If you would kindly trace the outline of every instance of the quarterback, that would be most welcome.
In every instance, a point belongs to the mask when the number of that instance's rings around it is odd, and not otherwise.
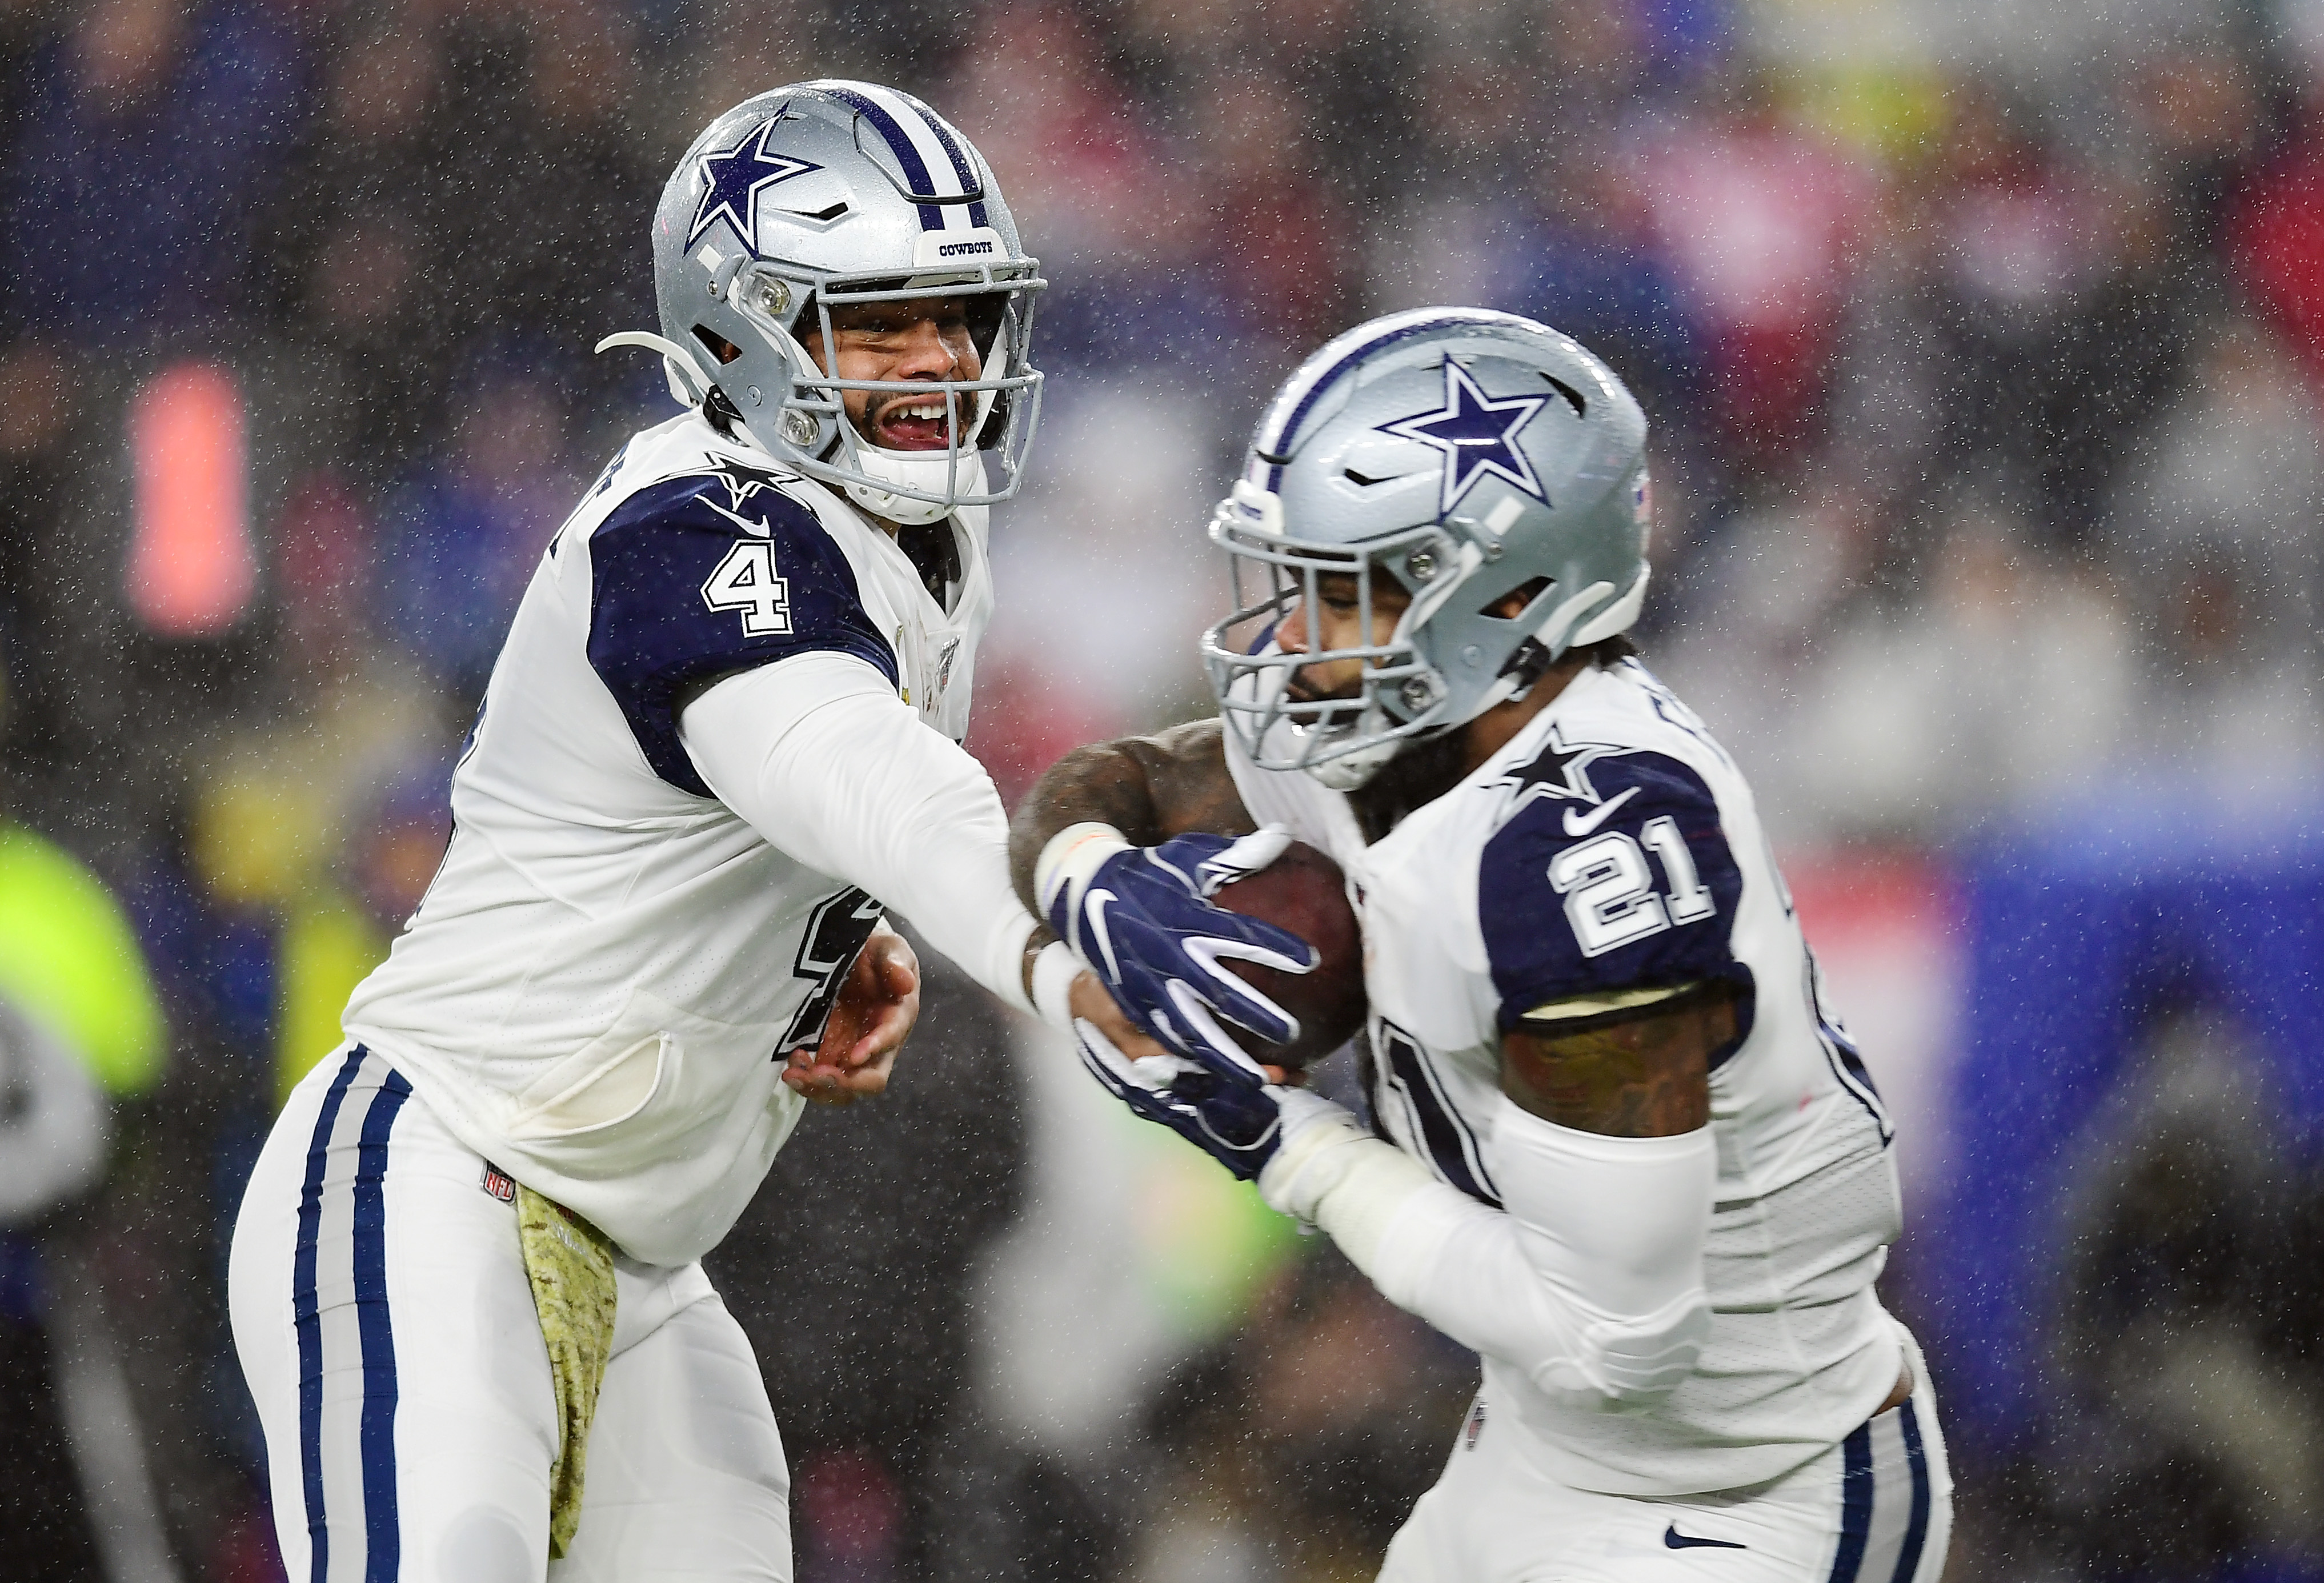
[[[1382,1576],[1397,1583],[1521,1583],[1657,1578],[1925,1583],[1942,1569],[1951,1492],[1925,1364],[1873,1289],[1901,1219],[1887,1118],[1852,1045],[1831,1011],[1744,779],[1702,722],[1643,666],[1625,636],[1645,598],[1649,508],[1643,414],[1611,371],[1575,342],[1524,318],[1471,309],[1426,309],[1370,322],[1322,348],[1277,394],[1211,531],[1236,566],[1239,608],[1204,640],[1219,718],[1068,755],[1020,809],[1013,836],[1016,880],[1094,974],[1071,991],[1085,1063],[1126,1103],[1205,1147],[1282,1210],[1323,1229],[1388,1298],[1481,1354],[1482,1385],[1443,1473],[1392,1544]],[[1212,1009],[1264,1038],[1281,1038],[1286,1016],[1255,1018],[1208,993],[1217,886],[1295,836],[1337,859],[1362,926],[1370,1022],[1360,1044],[1370,1124],[1253,1062]]]
[[[547,547],[507,637],[451,789],[454,832],[438,876],[385,963],[355,990],[343,1020],[348,1041],[295,1091],[244,1192],[231,1254],[231,1321],[268,1445],[274,1511],[289,1574],[303,1582],[790,1578],[787,1466],[754,1359],[697,1263],[742,1210],[808,1100],[876,1092],[917,1009],[918,962],[882,916],[891,907],[1003,1000],[1061,999],[1075,967],[1011,893],[1004,815],[989,778],[962,750],[977,649],[991,605],[986,509],[1014,492],[1038,411],[1029,311],[1041,281],[982,155],[926,105],[872,84],[819,80],[756,96],[715,121],[685,155],[663,193],[651,232],[660,332],[609,338],[658,352],[684,414],[631,438]]]

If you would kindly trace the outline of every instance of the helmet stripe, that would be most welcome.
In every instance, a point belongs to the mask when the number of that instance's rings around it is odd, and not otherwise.
[[[1343,351],[1319,373],[1311,376],[1295,375],[1264,418],[1253,448],[1268,456],[1278,456],[1324,392],[1340,378],[1371,355],[1403,340],[1428,331],[1506,319],[1512,316],[1475,309],[1417,309],[1354,333],[1364,339]],[[1284,468],[1281,463],[1269,462],[1266,486],[1271,492],[1279,487]],[[1333,354],[1336,345],[1328,345],[1308,361],[1311,369]]]
[[[857,91],[884,110],[918,153],[929,184],[917,189],[919,193],[940,198],[964,197],[969,189],[964,182],[955,185],[947,180],[954,168],[927,124],[928,109],[913,97],[895,89],[867,83],[859,85]]]
[[[897,159],[914,194],[931,194],[935,189],[929,170],[912,137],[887,109],[867,95],[852,87],[832,87],[823,90],[856,111],[878,131]],[[925,203],[917,206],[924,232],[946,228],[943,206]]]
[[[915,105],[916,108],[936,135],[961,184],[962,192],[981,190],[981,184],[952,130],[945,120],[925,106]],[[982,227],[989,225],[987,207],[983,200],[980,198],[967,206],[972,226]]]
[[[866,84],[865,93],[884,106],[918,150],[933,185],[918,190],[945,198],[964,198],[974,189],[971,174],[938,133],[936,120],[923,103],[899,91]],[[973,222],[965,205],[946,203],[940,206],[945,228],[966,229]]]

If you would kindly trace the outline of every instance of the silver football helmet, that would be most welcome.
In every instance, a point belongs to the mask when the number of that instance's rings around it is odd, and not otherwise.
[[[1337,790],[1360,787],[1409,742],[1446,732],[1524,690],[1567,649],[1622,633],[1637,617],[1645,594],[1649,515],[1643,411],[1609,368],[1572,339],[1517,315],[1443,307],[1388,315],[1341,336],[1307,360],[1277,395],[1255,432],[1244,474],[1214,513],[1210,536],[1231,554],[1236,609],[1204,634],[1202,653],[1226,722],[1261,767],[1302,769]],[[1271,640],[1276,623],[1298,603],[1315,608],[1320,576],[1353,575],[1363,631],[1370,634],[1377,579],[1389,577],[1412,596],[1390,639],[1363,647],[1286,654]],[[1305,666],[1345,658],[1363,662],[1357,695],[1301,702],[1286,693],[1292,673]],[[1528,596],[1512,617],[1487,613],[1520,590]]]
[[[662,353],[673,396],[688,404],[708,403],[783,463],[836,486],[873,514],[900,522],[932,522],[964,506],[986,505],[1014,494],[1038,419],[1043,377],[1029,363],[1033,296],[1045,286],[983,159],[964,135],[916,97],[868,83],[821,79],[761,93],[723,115],[691,145],[665,188],[654,221],[654,263],[661,335],[627,331],[599,345],[641,345]],[[965,298],[983,366],[977,379],[903,382],[839,379],[831,358],[835,307],[935,296]],[[908,452],[872,445],[846,419],[846,391],[942,396],[947,441],[943,448]],[[827,362],[819,367],[802,343],[818,327]]]

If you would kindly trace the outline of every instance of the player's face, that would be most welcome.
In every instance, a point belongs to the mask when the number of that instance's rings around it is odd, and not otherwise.
[[[974,380],[982,376],[982,364],[972,301],[962,297],[839,305],[829,312],[835,346],[827,355],[820,324],[801,339],[806,350],[832,378],[908,383]],[[899,451],[943,450],[948,443],[944,396],[849,390],[843,392],[844,408],[860,437],[872,445]],[[966,427],[974,415],[971,400],[956,395],[962,445],[971,443]]]
[[[1312,611],[1304,599],[1290,609],[1277,630],[1276,641],[1286,653],[1311,653],[1386,644],[1393,636],[1397,622],[1411,602],[1409,594],[1388,575],[1375,575],[1371,581],[1370,631],[1366,632],[1357,578],[1351,575],[1326,575],[1317,578],[1317,599]],[[1294,703],[1360,696],[1364,667],[1362,659],[1349,658],[1304,666],[1294,673],[1286,690]]]

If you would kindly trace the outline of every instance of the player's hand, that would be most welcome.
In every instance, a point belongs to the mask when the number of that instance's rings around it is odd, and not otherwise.
[[[1075,1023],[1089,1022],[1115,1051],[1132,1063],[1158,1059],[1174,1064],[1151,1071],[1175,1070],[1185,1064],[1184,1059],[1139,1030],[1129,1018],[1095,975],[1084,970],[1070,985],[1068,1004]],[[1309,1080],[1305,1070],[1266,1063],[1258,1069],[1268,1084],[1305,1087]]]
[[[1079,1055],[1093,1077],[1139,1117],[1170,1128],[1212,1155],[1240,1180],[1255,1179],[1273,1157],[1281,1140],[1281,1097],[1293,1091],[1240,1075],[1225,1076],[1168,1051],[1134,1031],[1125,1020],[1117,1026],[1129,1030],[1130,1050],[1120,1048],[1093,1022],[1076,1017],[1074,1027]]]
[[[884,927],[873,934],[850,969],[815,1051],[794,1051],[782,1079],[792,1090],[814,1103],[843,1105],[885,1091],[896,1056],[916,1024],[920,1002],[920,974],[914,949],[901,936]]]
[[[1296,1144],[1319,1119],[1333,1119],[1341,1131],[1360,1133],[1362,1128],[1344,1109],[1292,1084],[1305,1084],[1305,1073],[1291,1073],[1289,1085],[1281,1068],[1268,1067],[1272,1081],[1259,1083],[1240,1074],[1221,1075],[1148,1039],[1119,1014],[1094,979],[1086,975],[1074,986],[1074,1029],[1080,1058],[1093,1076],[1138,1116],[1170,1128],[1212,1155],[1240,1179],[1256,1179],[1277,1157],[1296,1158]],[[1112,1011],[1107,1023],[1122,1039],[1120,1044],[1082,1009]],[[1293,1144],[1294,1156],[1280,1156],[1285,1146]]]
[[[1132,847],[1106,827],[1084,825],[1063,832],[1042,854],[1036,879],[1047,920],[1101,983],[1138,1034],[1224,1078],[1259,1083],[1266,1074],[1221,1023],[1222,1018],[1269,1043],[1286,1043],[1298,1037],[1298,1019],[1221,964],[1239,959],[1295,973],[1311,971],[1317,959],[1312,946],[1284,929],[1215,907],[1208,898],[1227,884],[1266,867],[1290,844],[1289,833],[1276,827],[1237,839],[1204,834],[1181,835],[1153,848]]]

